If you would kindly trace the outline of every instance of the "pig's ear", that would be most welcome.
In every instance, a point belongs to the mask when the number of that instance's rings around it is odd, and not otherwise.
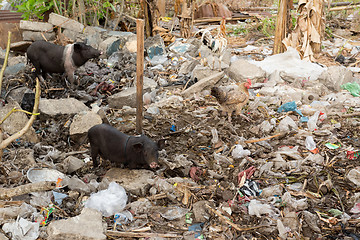
[[[160,139],[161,140],[158,140],[157,144],[158,146],[159,151],[160,150],[164,148],[165,146],[165,139]]]
[[[81,43],[74,43],[74,51],[77,52],[81,51],[83,47],[83,44]]]
[[[137,152],[138,152],[142,151],[143,147],[143,144],[141,143],[136,143],[132,145],[133,149]]]

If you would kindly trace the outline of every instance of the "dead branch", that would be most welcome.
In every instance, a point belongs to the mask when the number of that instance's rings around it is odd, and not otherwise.
[[[331,8],[328,10],[329,12],[332,11],[336,11],[349,10],[354,9],[360,6],[360,4],[356,4],[349,6],[335,7]]]
[[[224,222],[230,225],[235,229],[239,231],[247,231],[264,227],[270,227],[268,226],[258,226],[243,228],[239,227],[238,225],[234,223],[229,220],[218,211],[214,209],[207,204],[205,206],[208,208],[215,214]]]
[[[3,79],[3,75],[7,65],[9,55],[10,47],[11,37],[11,33],[9,30],[8,35],[8,39],[6,51],[5,57],[4,61],[3,66],[0,72],[0,93],[1,95],[1,91]]]
[[[23,129],[4,140],[0,143],[0,150],[2,150],[5,148],[12,142],[24,135],[29,129],[32,125],[34,121],[36,118],[38,110],[40,97],[40,92],[41,92],[39,80],[40,79],[36,78],[36,86],[35,101],[33,110],[32,114],[33,114]]]
[[[4,188],[0,188],[0,199],[9,199],[15,196],[17,196],[33,192],[46,191],[55,189],[56,185],[56,182],[53,182],[45,181],[43,182],[39,182],[31,183],[12,188],[8,189]]]
[[[116,237],[120,237],[145,238],[151,237],[152,238],[158,238],[156,237],[163,238],[182,238],[182,235],[168,233],[164,234],[158,233],[154,233],[136,232],[127,232],[111,231],[107,230],[106,235]]]

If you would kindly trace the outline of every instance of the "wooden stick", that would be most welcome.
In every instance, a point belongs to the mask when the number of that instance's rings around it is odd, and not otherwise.
[[[8,199],[17,196],[33,192],[41,191],[45,191],[52,190],[56,188],[56,183],[47,181],[48,182],[43,181],[45,182],[39,182],[31,183],[12,188],[7,189],[5,188],[1,188],[0,191],[0,199]]]
[[[143,107],[143,88],[144,66],[144,20],[140,19],[136,19],[137,31],[137,69],[136,73],[137,79],[137,101],[136,128],[136,132],[141,135],[142,131]]]
[[[276,137],[281,136],[287,133],[281,133],[271,136],[259,139],[248,140],[244,142],[246,143],[254,143],[262,141],[265,141]]]
[[[278,54],[284,52],[285,48],[282,42],[286,35],[287,27],[287,21],[288,17],[287,17],[289,12],[288,7],[287,0],[280,0],[280,3],[277,16],[277,20],[276,27],[274,43],[273,50],[273,54]]]
[[[183,236],[181,235],[169,233],[162,234],[160,233],[154,233],[136,232],[127,232],[111,231],[107,230],[106,235],[118,237],[123,237],[142,238],[158,238],[156,237],[163,238],[182,238]]]
[[[6,51],[4,62],[2,68],[0,72],[0,93],[1,95],[1,91],[3,79],[3,75],[7,65],[9,55],[10,47],[11,37],[11,33],[9,30],[8,35],[8,39]]]
[[[220,217],[221,220],[230,225],[235,229],[239,231],[247,231],[264,227],[269,227],[267,226],[258,226],[242,228],[240,227],[236,224],[230,221],[225,217],[218,211],[214,209],[207,204],[204,205],[208,208],[215,214],[219,217]]]

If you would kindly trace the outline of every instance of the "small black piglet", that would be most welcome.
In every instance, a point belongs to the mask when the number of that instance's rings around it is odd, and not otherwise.
[[[88,133],[89,143],[90,141],[91,155],[94,168],[98,166],[99,162],[97,159],[98,155],[105,159],[117,164],[118,166],[122,164],[126,167],[132,169],[137,168],[154,169],[159,167],[158,160],[158,150],[163,148],[165,143],[164,139],[160,140],[156,143],[146,136],[145,135],[137,136],[130,136],[123,133],[111,126],[106,124],[98,124],[89,129]]]
[[[36,69],[35,74],[40,77],[40,72],[45,80],[47,73],[66,73],[66,75],[72,86],[74,82],[74,73],[76,69],[86,63],[90,59],[99,57],[102,53],[98,50],[90,46],[83,43],[78,43],[70,44],[63,46],[58,45],[44,41],[36,41],[31,44],[27,50],[27,57]],[[79,86],[79,79],[77,83]]]

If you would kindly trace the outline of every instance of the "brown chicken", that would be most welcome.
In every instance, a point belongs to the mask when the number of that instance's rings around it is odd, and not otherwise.
[[[250,121],[250,119],[249,119],[241,113],[243,107],[248,103],[249,99],[249,94],[248,90],[251,86],[251,82],[249,78],[246,82],[240,83],[236,83],[237,87],[229,90],[223,87],[213,87],[211,90],[211,95],[215,97],[221,106],[223,111],[227,113],[228,117],[228,121],[231,122],[231,116],[234,110],[236,115],[240,115],[246,119],[246,120]]]

